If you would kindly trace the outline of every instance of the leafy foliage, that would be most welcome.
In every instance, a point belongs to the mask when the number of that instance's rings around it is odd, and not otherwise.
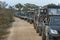
[[[1,2],[0,0],[0,8],[5,8],[8,4],[5,3],[7,2]]]
[[[23,5],[19,3],[14,6],[19,9],[20,13],[22,11],[22,12],[26,12],[31,10],[29,9],[34,9],[38,8],[38,6],[34,4],[27,3]],[[22,9],[22,10],[21,10],[21,9]]]
[[[20,13],[21,11],[21,10],[23,6],[23,5],[19,3],[14,6],[19,9]]]
[[[52,4],[45,5],[44,7],[47,6],[45,7],[52,8],[60,8],[60,6],[57,5],[52,3]]]
[[[27,3],[26,2],[25,7],[33,9],[31,8],[38,8],[38,6],[34,4],[31,4]]]

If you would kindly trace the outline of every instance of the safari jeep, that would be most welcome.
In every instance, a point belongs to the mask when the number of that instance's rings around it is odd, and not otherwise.
[[[42,40],[60,40],[60,8],[56,7],[55,8],[53,7],[54,8],[49,8],[48,10],[48,14],[47,18],[44,18],[47,20],[42,21],[41,26],[42,24],[42,28],[40,30],[42,29],[43,30],[39,32],[42,36]],[[46,23],[47,23],[47,24],[46,25]]]

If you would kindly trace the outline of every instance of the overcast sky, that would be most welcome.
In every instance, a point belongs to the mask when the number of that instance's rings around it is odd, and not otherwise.
[[[4,1],[10,5],[14,5],[18,3],[24,4],[27,3],[35,4],[41,6],[52,3],[56,4],[60,3],[60,0],[0,0],[0,1]]]

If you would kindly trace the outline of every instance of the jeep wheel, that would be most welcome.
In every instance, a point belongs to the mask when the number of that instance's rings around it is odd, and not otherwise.
[[[42,29],[39,29],[39,36],[42,36]]]
[[[42,40],[46,40],[46,37],[44,33],[42,31]]]
[[[34,29],[36,29],[36,25],[34,23]]]
[[[30,24],[32,24],[32,21],[30,19]]]
[[[55,38],[51,38],[48,36],[50,35],[46,36],[46,40],[57,40]]]
[[[39,31],[40,30],[36,29],[36,33],[39,33]]]

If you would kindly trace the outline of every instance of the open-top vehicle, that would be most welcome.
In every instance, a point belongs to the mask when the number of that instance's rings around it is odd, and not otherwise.
[[[49,11],[45,12],[48,14],[47,17],[44,18],[43,21],[40,22],[42,26],[41,27],[39,30],[41,30],[39,32],[41,36],[42,34],[42,40],[60,40],[60,9],[57,5],[56,7],[52,7],[47,9]]]

